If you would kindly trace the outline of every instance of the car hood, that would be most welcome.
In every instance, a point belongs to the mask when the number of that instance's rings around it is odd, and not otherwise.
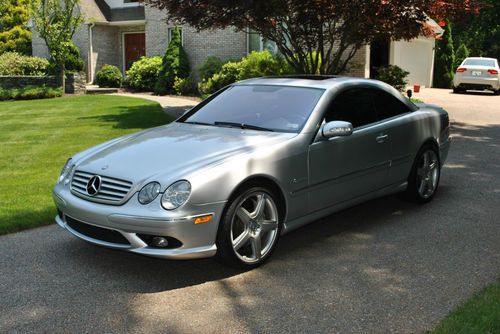
[[[202,168],[252,151],[260,147],[267,147],[272,144],[284,141],[296,136],[296,134],[270,132],[178,123],[172,124],[140,132],[134,135],[123,137],[84,152],[77,157],[77,170],[121,179],[130,181],[137,185],[149,180],[166,176],[174,181]]]

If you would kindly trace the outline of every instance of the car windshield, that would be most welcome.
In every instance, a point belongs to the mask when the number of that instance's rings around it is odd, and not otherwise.
[[[494,59],[466,59],[464,63],[464,65],[475,66],[483,66],[494,67],[496,66],[495,61]]]
[[[323,89],[299,87],[268,85],[235,85],[227,89],[203,106],[194,109],[179,120],[180,122],[189,123],[244,128],[256,130],[299,133],[324,92]]]

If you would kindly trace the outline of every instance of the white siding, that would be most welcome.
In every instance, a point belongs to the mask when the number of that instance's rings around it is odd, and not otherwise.
[[[408,77],[409,82],[407,83],[411,86],[418,84],[422,86],[431,87],[432,85],[434,54],[434,48],[435,40],[430,38],[421,37],[410,41],[395,41],[391,42],[390,63],[396,65],[404,69],[410,73]]]

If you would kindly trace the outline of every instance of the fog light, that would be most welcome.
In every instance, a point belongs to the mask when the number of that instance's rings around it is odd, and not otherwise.
[[[153,237],[151,242],[152,246],[160,248],[164,248],[168,247],[168,241],[165,237],[161,237],[158,236],[154,237]]]

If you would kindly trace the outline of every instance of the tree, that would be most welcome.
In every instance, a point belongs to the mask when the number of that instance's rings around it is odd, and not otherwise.
[[[28,7],[29,1],[27,0],[0,0],[0,54],[11,51],[27,55],[31,55],[31,32],[26,26],[29,19]]]
[[[275,42],[278,49],[295,71],[301,73],[335,74],[344,71],[348,63],[361,47],[378,39],[410,39],[418,36],[422,31],[422,25],[427,19],[427,13],[440,12],[443,8],[435,6],[436,0],[393,0],[389,1],[373,0],[274,0],[262,1],[238,0],[149,0],[150,4],[160,9],[166,9],[166,19],[192,25],[200,30],[205,29],[224,28],[232,26],[241,31],[253,30],[261,34],[262,38]],[[455,8],[463,7],[463,1],[449,0],[448,2]]]
[[[65,63],[67,59],[71,54],[73,45],[72,38],[78,26],[82,23],[83,19],[78,7],[79,0],[33,0],[32,5],[33,20],[39,34],[45,41],[50,53],[51,58],[60,66],[60,75],[63,92],[65,91]]]
[[[478,9],[477,13],[471,13],[460,19],[453,19],[455,36],[455,46],[459,46],[463,43],[469,50],[471,55],[476,56],[491,57],[500,59],[500,1],[496,0],[483,0],[482,6]]]
[[[179,29],[176,27],[172,33],[172,37],[162,61],[162,66],[160,71],[159,78],[155,86],[155,94],[162,95],[173,91],[173,87],[176,77],[183,79],[188,77],[190,73],[190,69],[188,57],[182,45],[181,33]]]
[[[455,56],[452,32],[452,24],[448,21],[444,29],[445,30],[443,38],[436,43],[436,56],[435,63],[434,78],[433,82],[435,87],[444,88],[451,88],[453,79],[454,72]]]
[[[460,44],[460,45],[456,51],[455,54],[455,60],[453,68],[455,69],[459,67],[463,61],[464,60],[469,57],[470,52],[466,45],[464,44]]]

